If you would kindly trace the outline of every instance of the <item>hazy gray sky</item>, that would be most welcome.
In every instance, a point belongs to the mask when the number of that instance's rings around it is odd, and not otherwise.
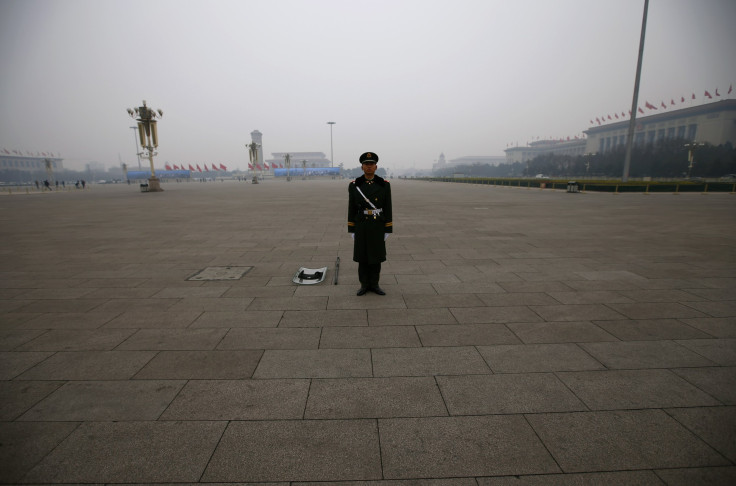
[[[388,168],[430,167],[442,151],[448,159],[471,155],[502,155],[509,143],[522,145],[535,138],[581,136],[593,118],[630,110],[644,0],[206,0],[0,0],[0,149],[60,152],[66,166],[79,169],[92,160],[113,167],[121,161],[135,165],[134,122],[125,111],[147,100],[149,106],[163,109],[157,167],[167,163],[221,163],[231,168],[248,166],[245,146],[253,129],[261,130],[267,159],[271,152],[320,151],[330,157],[330,120],[334,122],[334,161],[354,168],[360,153],[374,150]],[[650,0],[639,105],[646,100],[656,105],[696,94],[702,104],[704,91],[718,88],[723,99],[736,78],[736,3],[732,0]]]

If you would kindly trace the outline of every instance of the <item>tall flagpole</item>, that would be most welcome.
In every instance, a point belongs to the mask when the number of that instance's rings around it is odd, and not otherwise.
[[[649,0],[645,0],[644,7],[637,66],[633,98],[632,103],[631,114],[627,136],[626,151],[622,178],[622,182],[628,182],[631,159],[634,132],[636,124],[636,118],[638,106],[638,98],[641,72],[644,46],[648,7]]]

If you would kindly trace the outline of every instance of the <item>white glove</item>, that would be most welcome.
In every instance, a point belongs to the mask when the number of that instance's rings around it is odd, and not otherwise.
[[[389,233],[385,233],[384,236],[384,240],[385,242],[388,238],[390,234]]]
[[[350,233],[351,237],[354,241],[355,238],[355,234],[354,233]]]

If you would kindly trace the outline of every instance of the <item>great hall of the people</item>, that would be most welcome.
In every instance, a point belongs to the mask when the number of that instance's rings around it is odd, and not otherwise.
[[[726,99],[696,106],[677,109],[664,109],[655,114],[637,117],[635,121],[634,144],[654,144],[663,140],[678,138],[690,142],[698,142],[719,145],[729,142],[736,145],[736,100]],[[543,154],[569,155],[574,156],[607,152],[621,146],[625,146],[630,121],[627,119],[606,124],[602,123],[584,131],[586,137],[572,140],[543,140],[532,142],[525,146],[512,147],[505,150],[507,162],[525,162]]]

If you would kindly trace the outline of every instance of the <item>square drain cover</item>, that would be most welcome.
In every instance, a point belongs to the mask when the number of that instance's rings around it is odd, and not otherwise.
[[[227,266],[223,267],[208,267],[198,272],[186,280],[202,281],[225,280],[238,280],[252,268],[251,266]]]

